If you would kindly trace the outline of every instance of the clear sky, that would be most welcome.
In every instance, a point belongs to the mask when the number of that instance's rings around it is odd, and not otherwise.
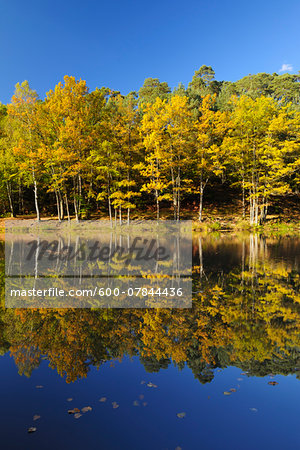
[[[300,0],[189,0],[185,1],[171,0],[106,0],[0,0],[0,102],[5,103],[9,102],[17,82],[26,79],[41,97],[67,74],[86,80],[90,89],[106,86],[124,93],[139,89],[146,77],[153,77],[168,82],[172,88],[182,81],[186,86],[196,70],[203,64],[210,65],[214,68],[218,80],[236,80],[250,73],[267,72],[271,73],[290,68],[293,74],[300,70],[299,34]]]

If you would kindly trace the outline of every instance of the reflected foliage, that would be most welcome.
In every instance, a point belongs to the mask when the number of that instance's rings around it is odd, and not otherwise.
[[[299,259],[300,239],[270,239],[255,235],[238,237],[194,237],[193,309],[143,309],[53,310],[5,309],[3,300],[0,317],[0,342],[2,355],[9,351],[14,358],[20,374],[29,376],[44,358],[49,361],[49,365],[69,382],[86,376],[93,365],[101,370],[102,364],[119,360],[126,356],[137,356],[148,372],[159,372],[174,363],[181,370],[186,364],[193,372],[195,377],[202,383],[211,382],[215,369],[229,366],[237,366],[250,375],[263,376],[270,374],[300,374],[300,298]],[[2,257],[0,270],[1,278],[1,294],[3,298],[3,277],[4,265]]]

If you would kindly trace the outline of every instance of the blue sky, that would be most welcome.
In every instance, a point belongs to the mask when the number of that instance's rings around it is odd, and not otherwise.
[[[156,77],[173,87],[182,81],[186,86],[196,70],[203,64],[210,65],[214,68],[218,80],[236,80],[250,73],[267,72],[278,72],[283,64],[292,66],[291,74],[300,71],[299,32],[300,0],[253,0],[249,1],[237,0],[196,0],[183,2],[176,0],[151,0],[146,1],[118,0],[105,1],[99,0],[72,1],[42,0],[0,0],[0,102],[5,103],[9,102],[17,82],[26,79],[41,97],[67,74],[86,80],[90,89],[103,86],[118,90],[125,94],[140,87],[146,77]]]

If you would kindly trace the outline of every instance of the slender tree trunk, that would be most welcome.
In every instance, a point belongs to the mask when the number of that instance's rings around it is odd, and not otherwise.
[[[65,202],[67,214],[68,221],[70,222],[70,216],[69,207],[67,193],[65,193]]]
[[[73,180],[74,192],[74,197],[73,202],[74,206],[75,218],[78,223],[79,219],[78,209],[77,196],[77,192],[76,179],[75,176]]]
[[[82,193],[82,181],[80,173],[78,176],[78,215],[79,219],[81,215],[81,209]]]
[[[34,198],[35,202],[36,216],[37,214],[36,220],[39,221],[40,219],[40,214],[38,202],[38,195],[37,184],[33,171],[34,181]]]
[[[24,212],[23,194],[22,189],[22,184],[19,178],[19,184],[18,182],[19,190],[18,188],[19,200],[19,214],[23,214]]]
[[[176,188],[174,176],[174,170],[172,166],[171,168],[171,172],[172,184],[173,202],[173,208],[174,220],[176,220],[177,216],[177,203],[176,192]]]
[[[249,215],[250,226],[254,225],[253,224],[254,217],[253,214],[253,198],[251,188],[249,191],[249,202],[250,206]]]
[[[159,207],[158,192],[159,191],[155,190],[156,205],[157,213],[157,220],[159,220],[160,211]]]
[[[59,189],[58,192],[59,199],[60,209],[60,215],[62,221],[64,218],[64,213],[63,198],[61,193]]]
[[[59,223],[61,221],[60,208],[58,193],[56,189],[55,188],[55,193],[57,208],[57,215]]]
[[[242,216],[244,220],[245,218],[245,214],[246,216],[245,209],[245,190],[244,183],[245,185],[244,178],[243,176],[242,185]]]
[[[109,216],[111,227],[112,225],[112,215],[111,200],[109,195],[108,197],[108,204]]]
[[[127,188],[127,201],[131,200],[130,199],[129,194],[129,189],[130,173],[128,169],[127,176],[128,185]],[[127,211],[127,222],[129,226],[130,220],[130,209],[128,206]],[[130,136],[129,138],[129,145],[130,143]],[[131,162],[131,155],[130,157],[130,164]]]
[[[258,225],[258,214],[259,208],[257,200],[255,203],[255,225]]]
[[[203,200],[204,190],[209,179],[208,177],[204,182],[203,179],[203,174],[201,169],[200,185],[199,188],[200,195],[199,196],[199,219],[200,223],[202,221],[203,205]]]
[[[11,184],[8,182],[6,182],[7,191],[10,207],[11,213],[11,217],[14,217],[14,210],[13,206],[12,195]]]
[[[199,220],[201,223],[202,219],[203,203],[203,187],[201,184],[200,189],[199,206]]]
[[[75,218],[78,223],[79,220],[78,214],[77,203],[76,199],[74,196],[74,206]]]
[[[180,193],[181,194],[180,190],[181,186],[180,170],[180,166],[178,170],[177,185],[177,221],[181,220],[180,219],[180,215],[181,197]]]

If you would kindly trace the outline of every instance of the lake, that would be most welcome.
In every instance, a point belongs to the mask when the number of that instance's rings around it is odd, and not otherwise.
[[[239,450],[292,449],[300,446],[300,294],[299,289],[300,237],[268,237],[251,234],[221,234],[207,236],[193,235],[193,307],[185,309],[101,309],[53,310],[5,309],[3,298],[0,321],[1,354],[0,358],[1,396],[0,420],[2,449],[128,449],[133,450],[174,449]],[[1,296],[4,297],[4,245],[2,241],[0,249]],[[28,433],[30,427],[36,428],[36,432]]]

